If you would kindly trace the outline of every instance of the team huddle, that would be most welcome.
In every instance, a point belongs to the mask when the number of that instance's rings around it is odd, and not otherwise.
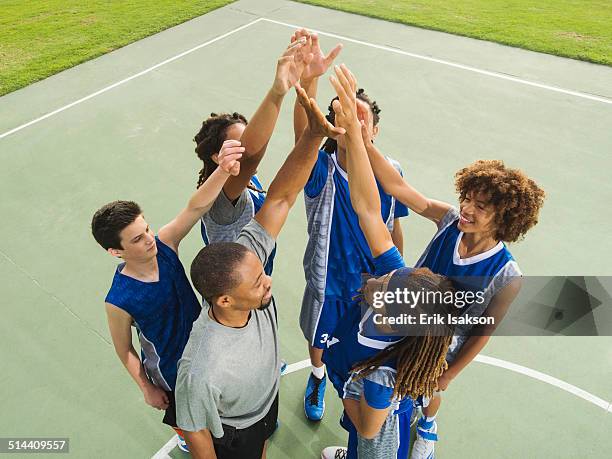
[[[105,301],[110,332],[118,356],[143,393],[146,403],[165,412],[163,422],[176,430],[181,448],[197,458],[266,458],[266,442],[278,427],[278,396],[283,363],[280,358],[277,305],[272,294],[272,275],[277,238],[300,191],[305,193],[308,239],[304,256],[305,288],[299,320],[312,363],[304,394],[304,412],[309,421],[321,421],[325,411],[324,395],[328,377],[345,407],[340,423],[348,433],[347,445],[324,448],[321,458],[339,458],[433,458],[437,432],[436,416],[441,404],[441,394],[483,348],[521,288],[521,270],[504,243],[518,241],[537,221],[545,193],[520,170],[507,168],[500,160],[480,160],[454,174],[459,207],[426,197],[405,181],[400,165],[376,148],[381,109],[358,84],[346,65],[334,66],[330,81],[336,93],[325,116],[316,102],[318,81],[332,65],[341,50],[340,44],[325,56],[314,33],[298,29],[277,63],[273,84],[249,122],[239,113],[210,114],[195,137],[197,157],[203,162],[195,192],[184,209],[155,235],[136,202],[115,200],[99,209],[92,219],[92,232],[97,242],[112,255],[121,259]],[[426,306],[450,317],[493,318],[482,326],[465,319],[442,334],[433,327],[408,335],[375,320],[380,294],[405,289],[443,294],[460,290],[478,291],[483,301],[455,304],[444,302]],[[256,174],[275,128],[283,100],[293,87],[297,96],[294,111],[295,144],[266,192]],[[408,215],[410,210],[436,223],[436,232],[414,267],[407,267],[402,257],[403,239],[399,219]],[[204,245],[190,265],[190,278],[202,301],[197,299],[178,256],[179,243],[199,221]],[[131,326],[137,329],[141,350],[140,357],[132,344]],[[416,421],[416,441],[410,446],[411,421]],[[386,305],[387,309],[401,310],[402,305]]]

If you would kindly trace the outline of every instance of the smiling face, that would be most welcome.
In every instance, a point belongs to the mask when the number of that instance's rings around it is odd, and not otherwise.
[[[460,219],[458,225],[458,229],[465,233],[494,233],[496,229],[495,220],[495,208],[490,202],[490,196],[483,192],[477,192],[469,191],[460,202]]]
[[[157,248],[155,238],[153,232],[144,218],[143,215],[139,215],[134,221],[127,226],[119,233],[121,245],[121,249],[111,248],[107,250],[114,256],[119,257],[127,261],[133,261],[144,262],[149,260],[157,255]]]

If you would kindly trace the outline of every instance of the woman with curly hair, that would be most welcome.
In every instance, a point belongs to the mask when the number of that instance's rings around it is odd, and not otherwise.
[[[196,145],[195,152],[204,165],[199,173],[197,187],[199,188],[218,167],[218,155],[222,148],[232,148],[243,152],[239,176],[229,178],[211,209],[201,219],[201,232],[205,244],[217,242],[233,242],[243,228],[253,217],[262,206],[265,198],[265,193],[256,175],[257,168],[265,153],[277,120],[283,100],[289,89],[297,84],[302,73],[312,58],[312,53],[304,52],[305,40],[292,42],[278,60],[275,77],[272,85],[249,123],[241,113],[213,113],[203,122],[199,131],[194,138]],[[266,265],[266,273],[271,275],[274,252]]]
[[[427,267],[437,274],[447,276],[463,289],[482,292],[483,300],[464,307],[463,318],[491,317],[493,324],[480,326],[462,325],[458,326],[447,356],[448,367],[437,381],[438,390],[423,409],[423,416],[418,420],[417,437],[410,459],[432,458],[437,434],[435,418],[441,402],[440,391],[444,391],[452,380],[473,360],[484,347],[518,293],[521,285],[521,271],[505,243],[518,242],[538,221],[538,216],[545,197],[544,191],[520,170],[506,167],[500,160],[479,160],[455,173],[455,185],[459,198],[459,208],[447,203],[428,198],[408,184],[385,159],[370,141],[368,131],[362,121],[362,133],[370,161],[375,174],[385,191],[414,211],[437,224],[437,230],[415,267]]]

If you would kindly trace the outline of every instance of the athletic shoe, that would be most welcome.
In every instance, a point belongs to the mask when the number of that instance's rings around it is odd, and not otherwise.
[[[438,439],[437,432],[437,425],[435,420],[428,423],[425,421],[425,417],[421,417],[417,425],[417,432],[416,439],[414,443],[410,459],[434,459],[434,455],[435,443]]]
[[[286,361],[281,359],[281,362],[280,373],[282,377],[285,374],[287,367],[288,366]]]
[[[181,436],[177,434],[178,440],[177,445],[180,450],[184,452],[189,452],[188,446],[184,438],[184,437]]]
[[[304,399],[304,409],[307,418],[312,421],[319,421],[322,419],[325,409],[324,397],[326,385],[326,378],[324,377],[320,379],[314,376],[311,371],[306,387]]]
[[[321,455],[321,459],[347,459],[347,448],[334,446],[335,447],[327,447],[322,451]]]

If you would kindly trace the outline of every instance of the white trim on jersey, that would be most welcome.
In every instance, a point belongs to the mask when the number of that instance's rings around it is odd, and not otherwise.
[[[500,241],[497,245],[490,249],[474,256],[462,259],[459,255],[459,245],[464,233],[460,232],[457,238],[453,252],[453,263],[456,265],[468,265],[476,263],[486,259],[494,255],[500,251],[504,249],[504,243]]]
[[[336,168],[339,172],[342,177],[347,181],[348,181],[348,176],[347,172],[342,169],[339,164],[336,155],[336,153],[333,153],[330,155],[333,161]]]

